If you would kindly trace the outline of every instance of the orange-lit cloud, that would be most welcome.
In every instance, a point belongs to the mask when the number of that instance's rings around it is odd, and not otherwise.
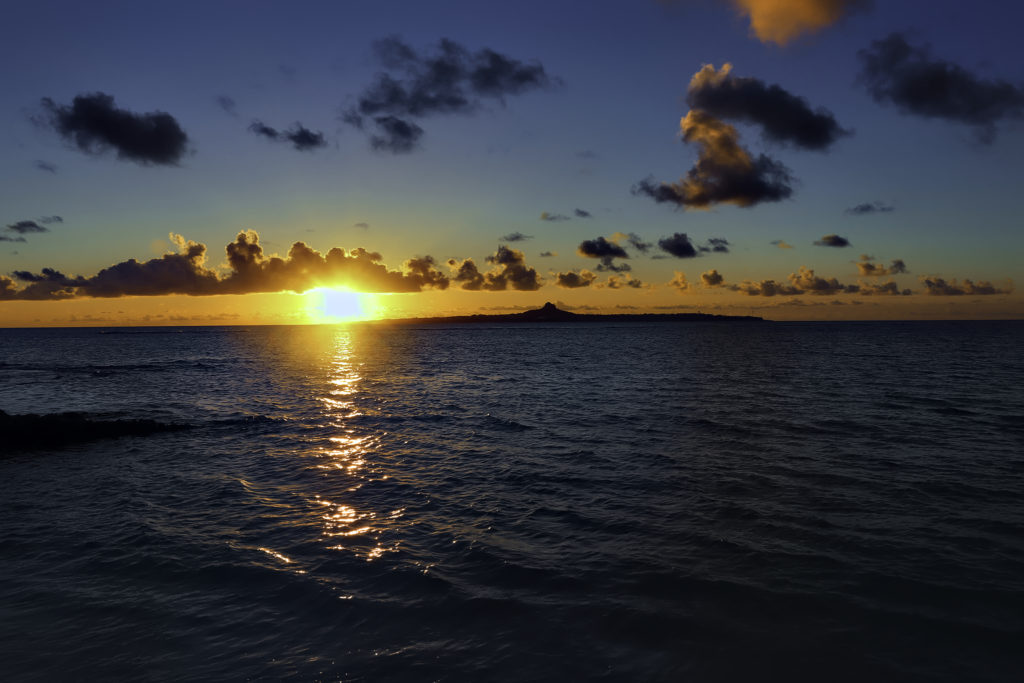
[[[759,40],[784,45],[802,34],[815,32],[834,24],[846,13],[856,7],[868,4],[860,0],[732,0],[743,16],[749,16],[752,30]]]

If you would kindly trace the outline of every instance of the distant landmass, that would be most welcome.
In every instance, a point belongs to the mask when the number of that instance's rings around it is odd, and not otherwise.
[[[546,302],[543,307],[518,313],[502,314],[479,314],[459,316],[393,319],[372,321],[376,323],[397,324],[466,324],[489,323],[562,323],[637,322],[662,322],[699,321],[703,322],[738,321],[765,322],[763,318],[755,316],[734,316],[699,313],[637,314],[580,314],[559,309],[554,303]]]

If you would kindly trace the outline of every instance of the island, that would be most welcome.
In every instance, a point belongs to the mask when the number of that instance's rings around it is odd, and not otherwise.
[[[586,323],[633,322],[769,322],[758,316],[738,316],[697,313],[668,313],[664,314],[644,313],[614,314],[581,314],[559,309],[554,303],[548,302],[540,308],[517,313],[501,314],[478,314],[457,316],[389,319],[370,321],[374,324],[401,325],[427,324],[534,323]]]

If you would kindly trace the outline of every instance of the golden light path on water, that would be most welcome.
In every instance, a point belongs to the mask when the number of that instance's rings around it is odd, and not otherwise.
[[[327,395],[319,397],[323,410],[324,420],[338,432],[329,438],[331,446],[321,451],[322,461],[317,467],[328,472],[344,476],[354,484],[346,490],[352,494],[373,479],[386,479],[387,475],[376,474],[367,464],[367,456],[378,449],[381,439],[381,434],[359,435],[349,422],[353,418],[362,415],[354,400],[362,380],[353,347],[353,332],[340,327],[335,335],[327,382]],[[380,516],[376,511],[358,510],[345,502],[330,499],[317,495],[314,502],[321,507],[322,535],[330,543],[329,550],[350,552],[369,561],[379,558],[385,553],[397,551],[398,543],[387,546],[380,544],[380,536],[389,523],[400,517],[405,510],[397,509]]]

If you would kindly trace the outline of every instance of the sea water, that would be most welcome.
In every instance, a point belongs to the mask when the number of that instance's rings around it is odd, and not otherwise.
[[[148,419],[188,427],[184,430],[15,451],[0,438],[0,673],[3,680],[580,680],[1021,680],[1024,659],[1024,324],[1015,322],[927,323],[721,323],[0,330],[0,409],[12,414],[81,411],[87,420]]]

